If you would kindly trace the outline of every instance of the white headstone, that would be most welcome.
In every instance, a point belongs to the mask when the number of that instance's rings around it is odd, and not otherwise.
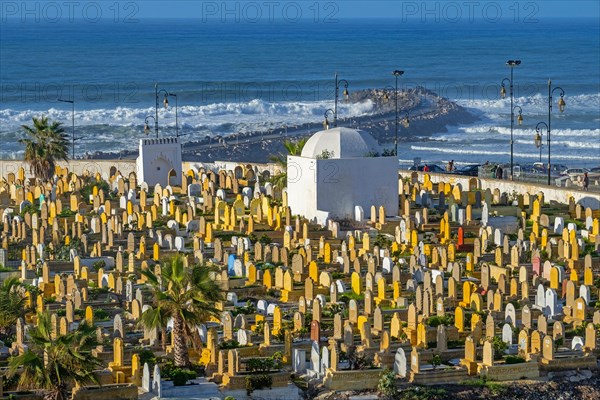
[[[142,380],[142,389],[146,392],[150,392],[151,388],[151,380],[148,363],[144,363],[143,369]]]
[[[398,348],[395,355],[394,362],[394,372],[402,377],[406,377],[407,363],[405,353],[403,349],[402,348]]]
[[[302,374],[306,372],[306,351],[304,350],[299,349],[295,348],[294,350],[293,348],[293,364],[294,372],[300,374]]]
[[[512,346],[513,342],[513,333],[511,325],[510,326],[507,322],[503,325],[502,332],[502,341],[506,343],[510,346]]]
[[[152,383],[152,392],[156,394],[159,398],[162,396],[161,379],[160,369],[158,364],[155,364],[154,369]]]

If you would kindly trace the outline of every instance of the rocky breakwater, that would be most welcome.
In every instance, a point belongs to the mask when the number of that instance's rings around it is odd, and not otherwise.
[[[211,162],[217,160],[225,161],[230,160],[250,162],[268,162],[270,154],[285,153],[283,142],[309,136],[323,128],[322,120],[311,123],[277,128],[269,131],[253,131],[213,137],[208,136],[196,137],[192,133],[184,137],[183,154],[184,161],[196,161]],[[426,141],[433,134],[447,132],[447,126],[470,124],[478,120],[478,116],[457,104],[431,91],[421,87],[408,90],[398,91],[398,113],[399,123],[398,138],[399,142],[419,140]],[[365,130],[371,133],[380,143],[382,151],[393,149],[395,136],[395,94],[393,90],[369,89],[351,93],[347,103],[373,102],[372,111],[365,115],[349,118],[340,113],[338,117],[338,126],[342,126]],[[96,159],[127,158],[135,158],[138,152],[122,152],[118,154],[110,154],[99,152],[87,157]],[[408,112],[409,126],[404,122]]]
[[[192,137],[184,146],[183,160],[197,161],[232,160],[252,162],[267,162],[270,155],[285,152],[283,144],[285,140],[294,140],[311,135],[324,127],[320,121],[297,126],[277,129],[266,132],[233,133],[218,140],[205,138],[196,142]],[[461,106],[422,87],[398,92],[399,128],[399,141],[416,140],[428,140],[429,135],[446,132],[449,125],[469,124],[477,121],[478,117]],[[372,134],[380,143],[382,150],[390,150],[394,147],[395,129],[395,103],[394,92],[380,89],[372,89],[353,92],[347,101],[355,103],[369,101],[373,102],[373,111],[366,115],[350,118],[339,115],[338,125],[366,130]],[[407,113],[410,122],[408,127],[402,122]]]

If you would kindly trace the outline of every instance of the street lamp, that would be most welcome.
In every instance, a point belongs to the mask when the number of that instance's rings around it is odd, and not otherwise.
[[[70,103],[72,106],[72,159],[75,159],[75,141],[79,139],[75,137],[75,132],[74,125],[75,127],[74,120],[74,100],[70,100],[58,99],[59,103],[60,102]]]
[[[542,156],[542,148],[543,144],[542,139],[542,132],[541,126],[546,126],[547,138],[549,155],[548,156],[550,160],[550,144],[549,125],[544,122],[539,122],[536,126],[535,131],[536,129],[536,134],[534,139],[536,147],[540,148],[540,154],[539,159],[541,164]]]
[[[337,103],[338,105],[339,92],[340,84],[344,84],[344,89],[343,93],[345,101],[346,100],[348,100],[349,96],[348,87],[348,83],[349,82],[344,79],[339,80],[338,78],[338,74],[336,72],[335,77],[335,100],[333,112],[333,126],[337,128]],[[325,114],[327,115],[328,109]]]
[[[511,113],[510,136],[510,170],[511,180],[513,180],[513,153],[514,143],[513,139],[514,117],[514,108],[513,103],[514,99],[513,82],[514,82],[513,77],[514,67],[515,67],[521,64],[521,60],[509,60],[505,63],[510,69],[510,78],[504,78],[501,83],[501,89],[500,91],[502,99],[506,97],[506,93],[505,82],[508,82],[510,90],[510,103]],[[522,122],[522,116],[521,119]]]
[[[327,109],[325,113],[324,114],[324,120],[323,125],[325,130],[328,130],[330,125],[329,126],[329,121],[328,117],[330,113],[333,117],[334,115],[334,122],[335,120],[335,111],[332,109]]]
[[[564,98],[565,92],[561,87],[556,87],[552,88],[552,83],[550,79],[548,81],[548,116],[547,131],[548,139],[547,137],[548,149],[548,180],[547,184],[550,185],[551,175],[550,143],[551,125],[552,100],[554,91],[559,90],[560,92],[560,97],[557,104],[561,113],[564,112],[566,105]]]
[[[144,132],[147,134],[149,134],[150,130],[150,126],[148,120],[150,119],[154,120],[154,124],[156,127],[156,119],[152,116],[147,116],[145,119],[144,128]]]
[[[394,154],[397,158],[398,154],[398,122],[399,124],[398,117],[398,77],[403,76],[404,72],[405,71],[395,70],[391,73],[395,76],[395,152]],[[406,119],[408,122],[408,112],[407,115]]]
[[[383,91],[383,102],[386,103],[389,101],[390,97],[388,93],[390,93],[394,91],[394,87],[390,85],[388,85],[382,89]]]
[[[405,128],[409,128],[410,124],[409,112],[408,111],[404,111],[404,117],[402,120],[402,124],[404,127]]]
[[[520,106],[514,106],[513,111],[518,109],[518,113],[517,120],[518,125],[522,125],[523,122],[522,109]]]

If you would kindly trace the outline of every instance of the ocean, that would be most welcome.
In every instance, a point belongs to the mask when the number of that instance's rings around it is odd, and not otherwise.
[[[471,125],[453,126],[427,139],[400,143],[399,158],[407,163],[418,157],[427,162],[510,162],[510,101],[499,97],[500,82],[511,74],[505,63],[509,58],[523,61],[514,71],[515,103],[523,109],[524,123],[514,128],[514,155],[516,163],[531,163],[539,160],[539,150],[534,146],[535,125],[541,121],[547,122],[547,79],[565,90],[566,110],[561,114],[556,106],[559,91],[555,91],[551,143],[553,163],[590,167],[600,165],[600,22],[596,19],[553,19],[529,21],[432,21],[392,19],[359,19],[239,22],[192,19],[141,19],[127,22],[74,20],[24,22],[8,18],[0,23],[0,159],[22,158],[23,148],[17,141],[23,134],[20,125],[30,123],[33,116],[45,115],[62,122],[71,135],[71,105],[56,99],[75,100],[76,154],[136,150],[138,138],[146,137],[143,130],[145,116],[154,115],[156,81],[160,89],[177,94],[179,127],[187,140],[269,129],[322,121],[325,109],[333,107],[335,73],[348,82],[350,91],[395,85],[393,69],[405,70],[398,87],[405,89],[422,86],[459,103],[481,116],[481,120]],[[159,110],[160,135],[175,135],[175,99],[170,97],[170,108]],[[340,118],[372,114],[373,103],[366,101],[356,104],[340,103]],[[541,159],[547,158],[546,136]]]

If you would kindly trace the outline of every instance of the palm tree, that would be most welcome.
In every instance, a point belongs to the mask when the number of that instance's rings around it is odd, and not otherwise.
[[[0,287],[0,338],[4,339],[12,334],[12,329],[14,328],[18,318],[23,318],[28,310],[25,306],[26,302],[26,298],[22,295],[21,290],[22,286],[18,278],[13,277],[5,280]]]
[[[175,366],[185,367],[190,364],[187,344],[198,324],[206,321],[211,317],[219,315],[214,303],[222,298],[221,288],[211,278],[210,273],[213,268],[198,264],[185,268],[182,255],[176,255],[170,263],[163,264],[159,277],[149,269],[141,271],[153,289],[154,305],[153,310],[147,309],[142,316],[142,323],[149,323],[146,327],[156,327],[165,323],[166,319],[172,319],[173,323],[172,333],[174,346],[173,350]]]
[[[161,344],[164,352],[166,349],[166,340],[167,334],[166,330],[169,317],[167,313],[164,309],[159,306],[154,308],[150,307],[145,310],[142,314],[138,325],[144,328],[149,329],[157,329],[161,331]]]
[[[20,389],[36,389],[44,392],[44,400],[67,400],[69,386],[74,384],[98,383],[93,371],[103,365],[99,359],[91,355],[90,350],[97,344],[95,327],[82,320],[77,329],[64,335],[57,335],[53,339],[51,317],[48,312],[38,314],[38,325],[29,331],[29,345],[23,354],[13,357],[9,360],[9,376],[20,375],[18,385]]]
[[[285,172],[287,168],[287,155],[296,156],[301,155],[304,146],[309,139],[305,137],[300,139],[296,141],[290,141],[286,140],[283,144],[286,150],[287,150],[287,154],[280,153],[276,155],[270,155],[269,160],[275,163],[280,166],[282,172],[272,177],[271,181],[275,187],[279,189],[283,189],[287,184],[287,172]]]
[[[49,122],[47,117],[43,116],[39,118],[32,117],[33,126],[21,125],[25,132],[30,137],[18,140],[20,143],[25,145],[25,151],[24,158],[26,162],[30,164],[30,171],[37,177],[44,181],[48,180],[53,176],[57,160],[68,161],[68,139],[60,122]]]

